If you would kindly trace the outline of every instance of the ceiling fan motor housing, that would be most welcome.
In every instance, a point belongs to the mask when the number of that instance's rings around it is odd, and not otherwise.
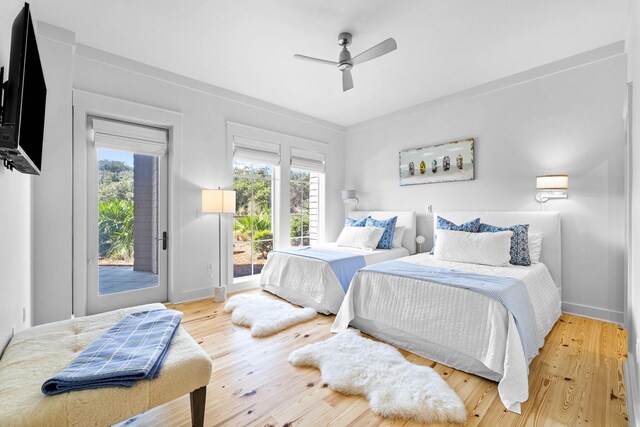
[[[345,45],[339,56],[338,67],[340,70],[349,69],[352,67],[351,56],[350,52],[347,50],[346,45]]]
[[[338,67],[341,71],[344,70],[348,70],[352,68],[351,55],[347,48],[352,42],[352,37],[351,33],[344,32],[339,34],[338,39],[338,44],[343,47],[342,51],[340,53],[338,63]]]

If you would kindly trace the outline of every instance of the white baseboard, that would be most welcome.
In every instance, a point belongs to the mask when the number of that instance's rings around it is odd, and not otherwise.
[[[173,304],[177,304],[200,300],[214,297],[214,286],[179,293],[173,296],[170,302]],[[246,280],[242,280],[242,281],[227,285],[227,293],[231,293],[251,289],[255,289],[259,288],[259,277]]]
[[[254,280],[246,280],[228,285],[227,293],[237,292],[250,289],[255,289],[260,288],[259,278],[255,278]]]
[[[170,302],[176,304],[199,300],[213,297],[214,293],[213,286],[208,287],[184,292],[180,292],[173,295]]]
[[[638,376],[636,359],[633,353],[628,352],[628,361],[624,363],[624,367],[623,367],[627,401],[628,422],[630,427],[638,427],[640,424],[640,414],[637,412],[640,410],[639,406],[640,402],[637,400],[640,398],[639,391]]]
[[[562,302],[562,311],[565,313],[572,314],[618,324],[622,324],[624,321],[624,314],[621,312],[584,305],[567,302]]]

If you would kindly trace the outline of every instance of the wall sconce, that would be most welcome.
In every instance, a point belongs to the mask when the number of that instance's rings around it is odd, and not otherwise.
[[[536,191],[535,198],[538,202],[543,203],[552,198],[568,198],[568,175],[545,175],[545,176],[536,176]]]
[[[344,204],[353,204],[353,210],[355,210],[356,209],[359,202],[358,198],[356,196],[356,190],[343,190],[341,194],[342,194],[342,200]]]

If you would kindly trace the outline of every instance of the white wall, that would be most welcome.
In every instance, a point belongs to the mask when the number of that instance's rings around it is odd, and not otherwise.
[[[12,336],[12,328],[15,327],[16,332],[31,325],[32,263],[32,232],[31,198],[32,193],[31,184],[32,178],[28,175],[24,175],[17,172],[10,172],[2,168],[0,172],[0,353]],[[23,323],[23,307],[26,311],[26,317]]]
[[[34,179],[34,253],[33,320],[35,325],[70,318],[72,310],[72,265],[70,261],[72,253],[72,153],[71,149],[72,135],[72,34],[65,33],[66,38],[59,37],[55,39],[40,36],[44,31],[42,23],[38,23],[38,44],[40,57],[47,86],[47,102],[41,175]],[[38,18],[34,10],[34,20]]]
[[[638,386],[640,382],[639,345],[638,341],[640,330],[640,173],[638,169],[640,165],[640,5],[637,0],[631,2],[631,8],[629,20],[631,25],[627,49],[629,59],[628,80],[633,82],[633,91],[632,100],[634,105],[632,111],[632,133],[631,150],[632,154],[631,181],[631,219],[630,223],[631,231],[630,241],[631,247],[631,252],[629,260],[630,266],[629,289],[627,293],[627,326],[629,333],[629,347],[630,363],[635,364],[630,371],[636,378],[629,378],[634,384],[628,384],[632,389],[629,398],[635,406],[636,415],[640,411],[638,399]],[[636,422],[640,421],[635,417]]]
[[[232,168],[228,161],[226,122],[232,121],[299,137],[328,143],[330,148],[327,160],[327,212],[342,212],[340,193],[343,185],[344,169],[342,160],[344,136],[341,128],[306,116],[247,97],[209,86],[84,46],[77,45],[72,58],[67,58],[67,51],[51,44],[44,46],[43,56],[58,54],[61,59],[57,66],[62,75],[62,81],[52,83],[54,92],[58,84],[62,92],[67,90],[67,66],[72,66],[73,88],[180,113],[182,117],[181,173],[177,178],[182,194],[180,214],[172,220],[178,222],[182,236],[180,253],[174,253],[174,301],[181,301],[205,297],[212,294],[212,284],[205,265],[210,262],[217,266],[217,223],[210,217],[196,218],[196,210],[200,208],[200,192],[202,188],[228,187],[232,185]],[[55,255],[55,263],[62,276],[48,284],[47,291],[43,296],[38,319],[50,321],[69,317],[70,311],[69,278],[72,258],[70,238],[71,234],[67,227],[72,211],[70,199],[71,177],[72,140],[66,136],[66,123],[56,130],[62,137],[56,143],[56,152],[45,152],[43,161],[49,169],[50,178],[36,195],[36,203],[46,204],[59,198],[54,219],[42,216],[37,226],[38,235],[44,242],[59,239],[60,249]],[[330,215],[326,222],[327,238],[332,239],[340,232],[343,217]],[[69,39],[64,30],[40,24],[47,36]],[[35,275],[42,277],[56,267],[47,262],[39,262]],[[64,119],[71,117],[67,97],[60,97]],[[61,229],[53,229],[60,221],[64,222]],[[222,251],[230,252],[232,248],[223,246]],[[51,252],[52,248],[48,246],[43,251]],[[46,305],[62,309],[47,309]],[[217,269],[213,276],[218,277]]]
[[[623,304],[624,205],[624,133],[622,115],[625,86],[625,56],[619,55],[608,59],[470,98],[435,104],[430,107],[348,129],[345,161],[346,187],[356,189],[360,200],[359,209],[412,209],[418,212],[418,233],[432,238],[425,211],[428,204],[436,210],[540,210],[534,199],[535,176],[554,173],[569,173],[569,199],[548,201],[543,207],[547,210],[559,210],[562,214],[563,240],[563,301],[567,310],[622,322]],[[470,137],[476,138],[475,153],[476,179],[472,181],[400,187],[398,175],[398,151],[405,149],[416,148]]]
[[[23,329],[31,325],[32,251],[32,180],[31,176],[9,171],[0,166],[0,353],[12,336],[12,329],[15,325],[16,331]],[[0,3],[0,66],[4,66],[7,74],[9,64],[11,29],[12,22],[23,6],[23,2],[11,0]],[[27,312],[23,323],[23,307]]]

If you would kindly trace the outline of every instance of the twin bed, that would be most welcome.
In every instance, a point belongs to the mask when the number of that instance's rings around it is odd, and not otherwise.
[[[345,296],[345,290],[328,263],[319,259],[315,259],[282,252],[271,252],[261,274],[261,284],[262,288],[297,305],[313,308],[320,313],[327,314],[337,314]],[[396,227],[404,227],[404,233],[401,248],[367,250],[347,247],[338,247],[335,242],[314,247],[328,250],[363,256],[366,266],[408,256],[416,253],[416,225],[415,212],[411,211],[394,212],[390,211],[358,211],[350,213],[352,219],[361,219],[369,216],[379,219],[386,219],[397,216]]]
[[[483,223],[506,227],[515,224],[529,224],[529,233],[543,233],[543,243],[539,262],[526,266],[513,265],[495,266],[446,261],[426,253],[403,257],[395,261],[376,264],[367,262],[367,267],[357,270],[345,294],[332,271],[305,260],[297,271],[306,274],[302,281],[304,285],[295,290],[295,280],[285,286],[263,285],[264,288],[297,304],[313,307],[322,312],[330,306],[332,313],[339,306],[332,332],[339,332],[353,326],[372,336],[440,363],[496,381],[501,399],[507,409],[519,413],[521,403],[528,399],[528,366],[544,343],[544,339],[560,316],[561,243],[559,214],[552,212],[440,212],[433,215],[434,221],[439,216],[460,224],[479,217]],[[525,285],[524,297],[518,297],[531,311],[530,318],[518,317],[499,300],[465,286],[442,286],[448,275],[460,275],[465,281],[481,276]],[[296,270],[296,256],[277,264],[285,270],[269,272],[269,280],[287,279],[287,271]],[[310,268],[312,263],[324,281],[312,283],[317,277]],[[422,271],[435,272],[434,276],[420,276]],[[304,296],[308,289],[313,289],[314,297]],[[370,215],[375,217],[375,213],[363,212],[359,216]],[[327,285],[324,294],[318,288]],[[412,237],[415,252],[415,230]],[[526,339],[530,341],[529,350],[525,344]],[[405,272],[398,273],[398,266]]]

